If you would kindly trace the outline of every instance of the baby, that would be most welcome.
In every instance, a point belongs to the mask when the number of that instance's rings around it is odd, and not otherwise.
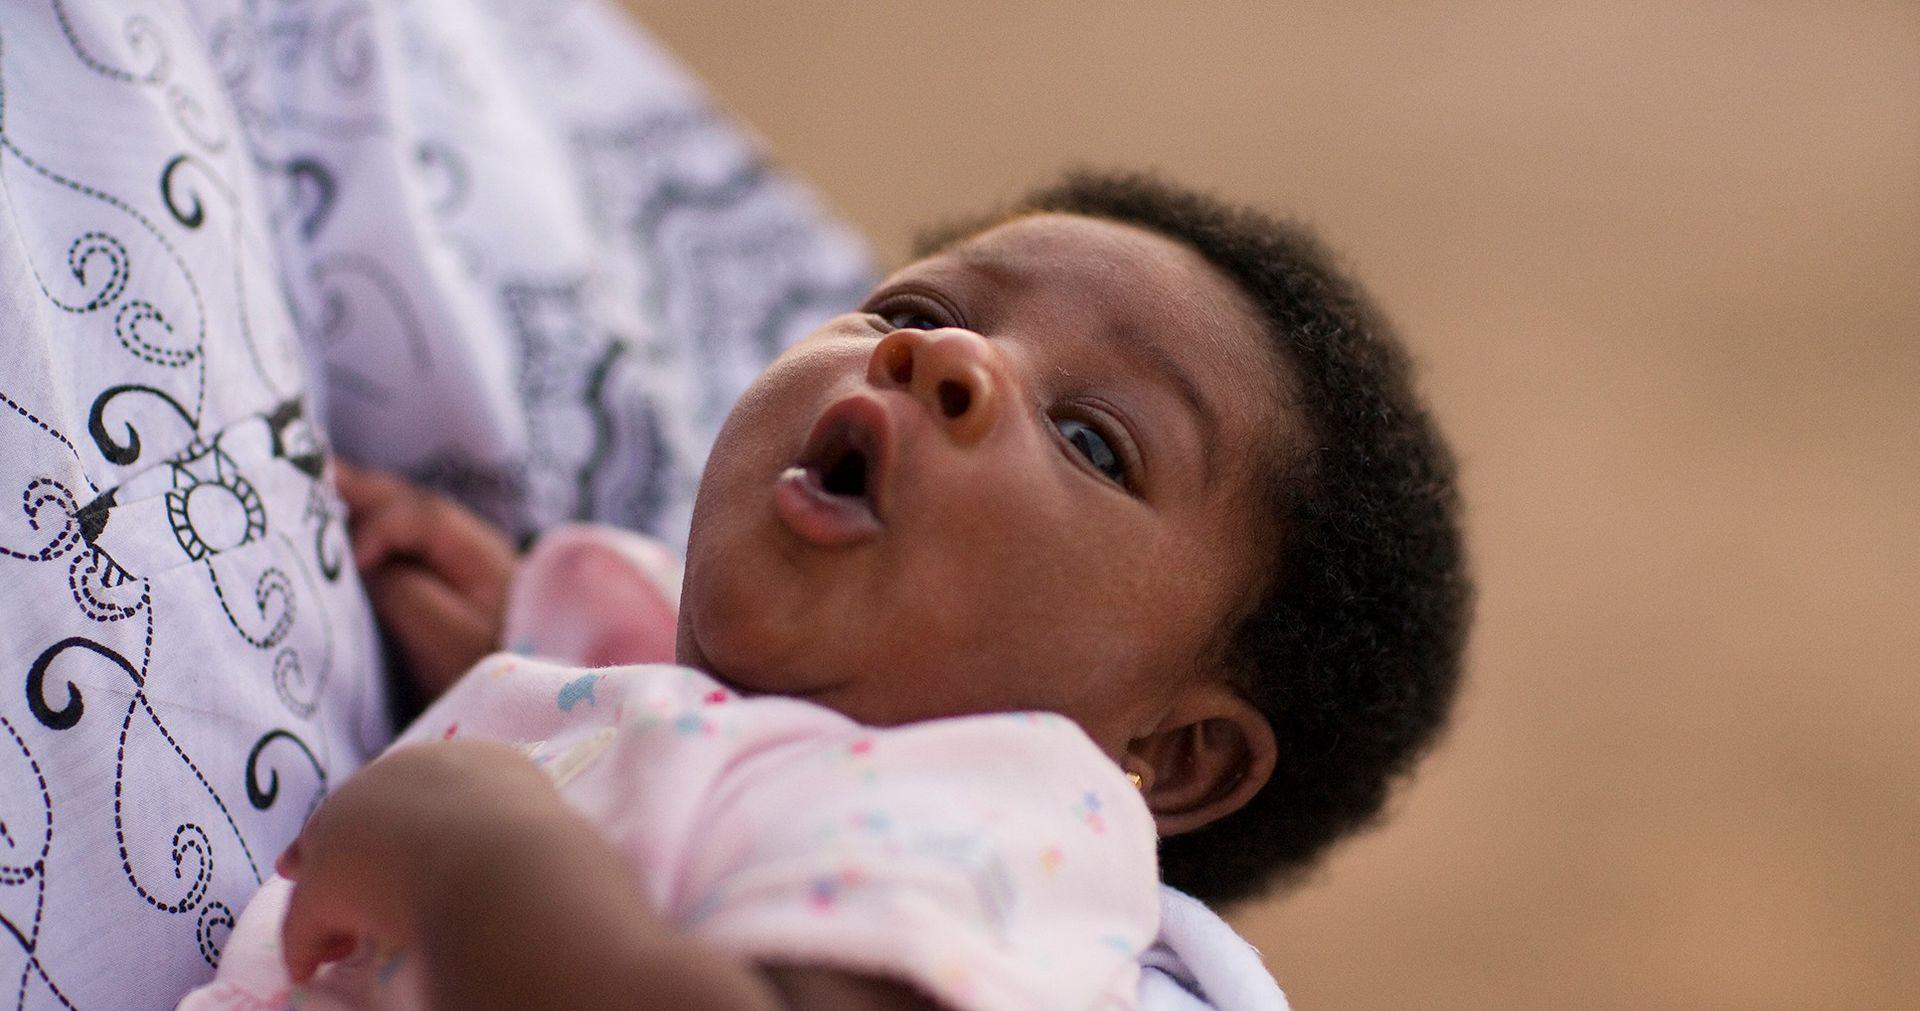
[[[1455,690],[1468,605],[1450,459],[1409,384],[1403,350],[1358,291],[1300,231],[1149,178],[1082,174],[927,243],[922,257],[781,356],[747,391],[718,435],[694,506],[673,665],[569,666],[645,656],[644,643],[605,648],[661,610],[640,569],[603,566],[559,608],[545,596],[576,553],[536,548],[506,613],[512,548],[468,513],[386,477],[345,473],[358,559],[376,607],[429,694],[498,641],[503,622],[532,629],[534,653],[489,657],[452,685],[386,756],[345,783],[320,807],[270,883],[234,928],[218,979],[184,1007],[1119,1008],[1133,1006],[1141,954],[1156,935],[1160,881],[1216,904],[1250,897],[1298,872],[1380,811],[1387,789],[1436,736]],[[538,618],[579,612],[587,633],[555,648]]]

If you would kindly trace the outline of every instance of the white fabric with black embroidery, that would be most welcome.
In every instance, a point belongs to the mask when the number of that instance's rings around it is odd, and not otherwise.
[[[551,0],[8,0],[0,9],[0,673],[0,856],[0,1007],[161,1008],[210,975],[235,916],[320,796],[390,738],[379,644],[347,555],[340,505],[320,477],[327,450],[407,473],[455,494],[519,533],[585,517],[682,538],[699,463],[730,401],[779,347],[857,299],[870,280],[865,251],[800,188],[769,170],[740,130],[712,111],[696,84],[610,8]]]

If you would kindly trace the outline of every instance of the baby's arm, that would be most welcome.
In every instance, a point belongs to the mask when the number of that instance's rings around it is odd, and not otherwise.
[[[349,529],[355,562],[379,620],[398,644],[416,687],[429,700],[440,695],[479,659],[498,648],[508,589],[517,564],[517,552],[505,534],[461,505],[393,475],[358,468],[334,459],[335,484],[349,508]]]
[[[306,980],[321,962],[345,956],[363,937],[379,938],[417,952],[435,1006],[479,1009],[541,1007],[705,1008],[768,1011],[787,1008],[922,1009],[933,1006],[907,987],[819,968],[795,967],[764,970],[669,927],[651,910],[623,858],[561,800],[547,776],[511,746],[468,741],[451,741],[399,749],[353,777],[325,802],[281,861],[281,872],[296,882],[284,928],[284,956],[295,980]]]

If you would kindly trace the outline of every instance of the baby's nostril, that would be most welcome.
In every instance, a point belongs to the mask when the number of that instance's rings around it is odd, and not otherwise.
[[[945,380],[938,384],[936,391],[944,415],[949,419],[956,419],[964,415],[970,407],[971,394],[964,384],[951,380]]]

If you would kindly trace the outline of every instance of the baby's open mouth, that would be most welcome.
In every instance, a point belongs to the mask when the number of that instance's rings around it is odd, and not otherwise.
[[[853,396],[833,404],[821,416],[809,434],[794,465],[782,472],[776,483],[775,505],[783,520],[804,539],[823,546],[840,547],[877,534],[882,529],[878,491],[887,448],[887,418],[884,406],[869,397]]]
[[[836,430],[836,434],[823,449],[819,461],[804,465],[815,472],[822,489],[832,495],[865,498],[867,489],[867,450],[850,434]]]

